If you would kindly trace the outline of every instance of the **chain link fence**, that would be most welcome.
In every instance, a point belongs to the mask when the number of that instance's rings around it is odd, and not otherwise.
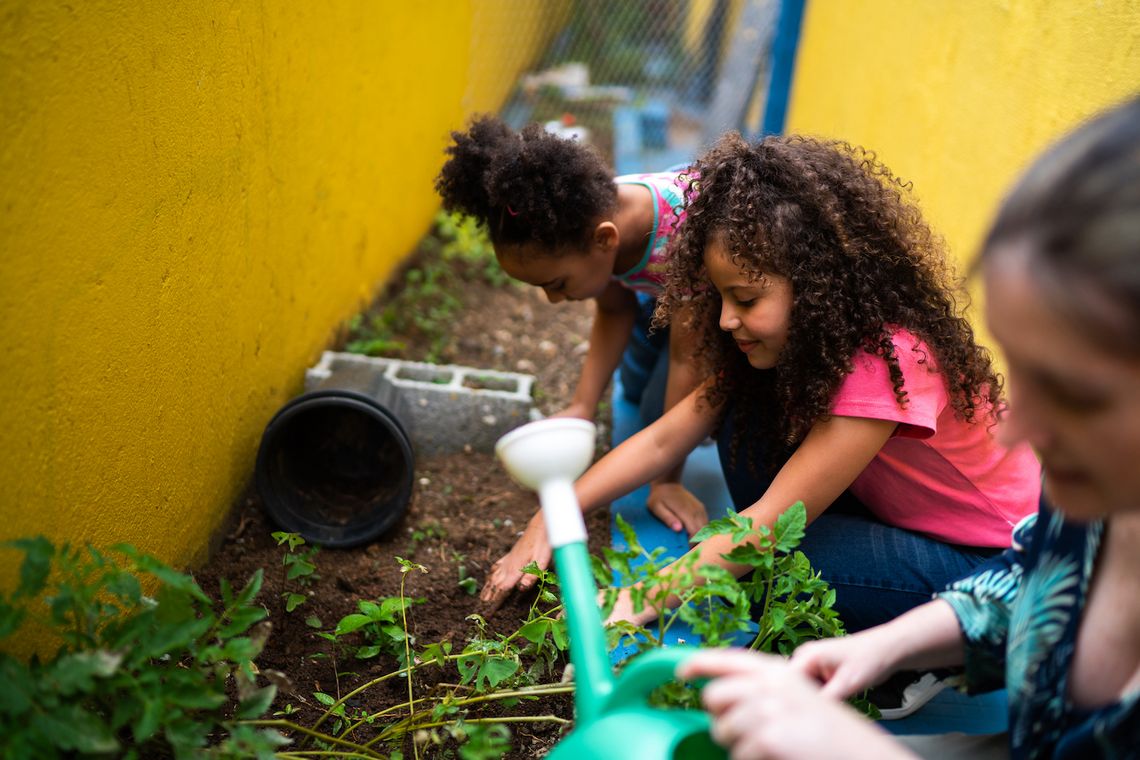
[[[553,25],[549,43],[529,72],[520,77],[500,115],[515,128],[532,121],[546,124],[548,129],[587,140],[612,162],[617,174],[659,170],[689,161],[726,128],[758,133],[766,86],[769,51],[776,21],[777,0],[572,0],[563,4],[551,3],[542,23]],[[503,29],[505,37],[519,30]]]

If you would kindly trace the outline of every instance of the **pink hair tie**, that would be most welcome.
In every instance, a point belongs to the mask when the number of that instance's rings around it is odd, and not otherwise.
[[[519,215],[519,212],[516,211],[512,209],[510,205],[509,204],[505,207],[507,211],[510,216],[515,217]]]

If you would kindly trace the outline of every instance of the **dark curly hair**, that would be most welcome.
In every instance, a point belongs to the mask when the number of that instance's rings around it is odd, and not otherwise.
[[[532,123],[517,133],[496,117],[485,115],[474,119],[466,132],[451,132],[453,143],[445,150],[449,157],[434,184],[442,198],[445,209],[471,215],[485,224],[493,244],[536,243],[551,250],[567,244],[584,246],[598,219],[613,212],[618,201],[613,173],[594,150],[584,143],[559,137]]]
[[[871,153],[842,142],[825,142],[803,137],[770,137],[752,144],[737,134],[728,134],[698,160],[687,173],[687,218],[676,236],[665,293],[659,300],[655,321],[662,324],[684,303],[691,303],[698,361],[714,380],[704,399],[715,407],[732,398],[736,425],[731,451],[775,469],[819,420],[826,419],[834,396],[861,348],[886,360],[898,403],[905,406],[907,396],[891,332],[903,327],[927,343],[934,361],[946,380],[955,413],[965,421],[993,420],[1002,407],[1002,382],[993,370],[990,352],[976,344],[972,327],[964,316],[965,292],[946,266],[943,242],[934,236],[909,196],[909,188]],[[756,371],[719,326],[721,296],[709,286],[702,253],[717,235],[737,266],[754,277],[766,272],[790,278],[793,296],[787,341],[775,368]]]

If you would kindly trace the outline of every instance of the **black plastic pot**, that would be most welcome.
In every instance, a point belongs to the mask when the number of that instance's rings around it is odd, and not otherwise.
[[[276,413],[263,434],[256,462],[255,483],[267,512],[282,530],[301,534],[308,542],[329,547],[348,547],[374,540],[394,525],[405,514],[412,491],[414,456],[409,436],[398,416],[370,395],[352,389],[324,387],[295,398]]]

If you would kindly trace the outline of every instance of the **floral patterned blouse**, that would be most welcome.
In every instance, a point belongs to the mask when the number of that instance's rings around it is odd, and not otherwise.
[[[1009,698],[1009,735],[1011,758],[1046,758],[1080,760],[1091,758],[1140,758],[1140,692],[1133,692],[1119,702],[1090,711],[1075,707],[1066,697],[1079,622],[1104,533],[1104,523],[1071,523],[1042,503],[1039,513],[1023,519],[1013,531],[1012,548],[938,595],[953,607],[966,640],[966,688],[975,692],[1007,687]]]

